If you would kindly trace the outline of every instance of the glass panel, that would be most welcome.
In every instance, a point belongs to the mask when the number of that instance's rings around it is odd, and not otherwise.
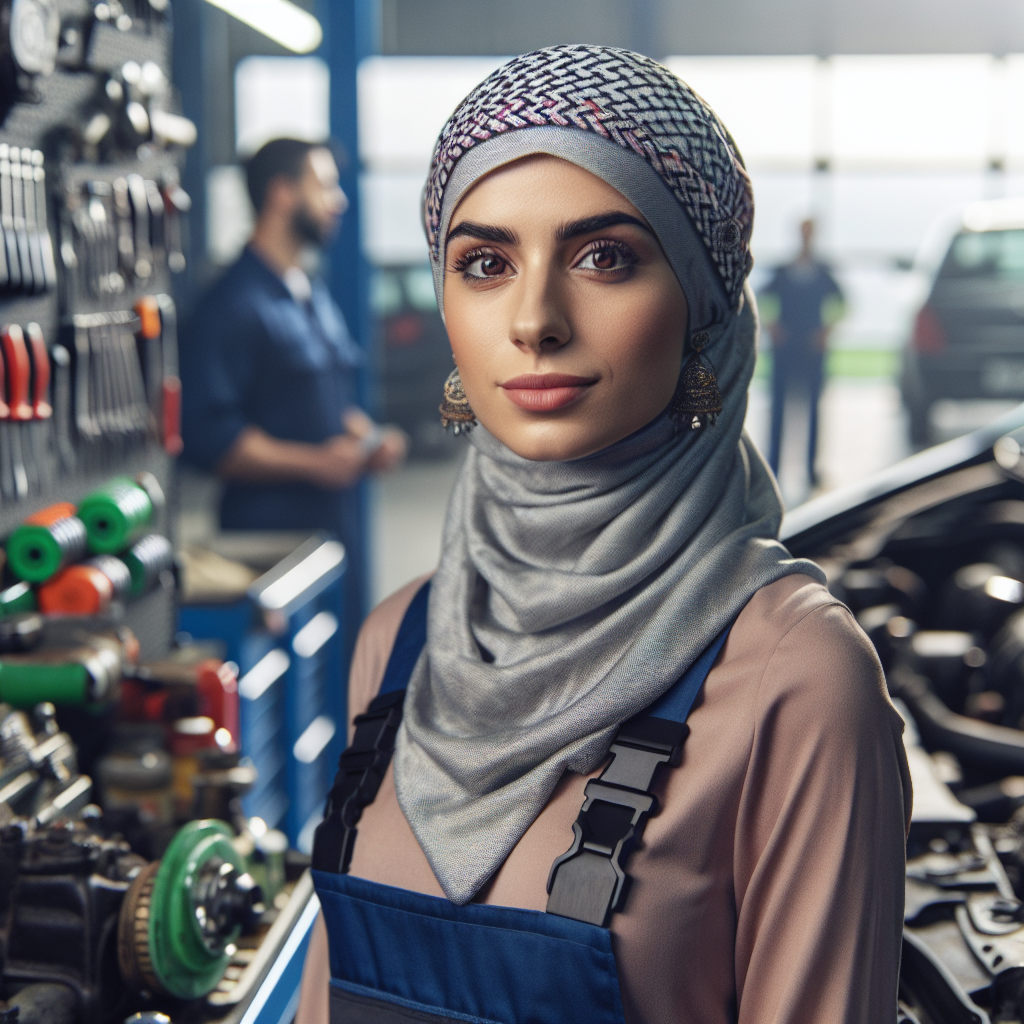
[[[427,266],[407,271],[404,277],[405,288],[409,303],[416,310],[422,312],[436,312],[437,306],[431,270]]]
[[[1003,231],[961,233],[954,238],[940,275],[944,278],[980,278],[1024,280],[1024,230],[1007,230]]]

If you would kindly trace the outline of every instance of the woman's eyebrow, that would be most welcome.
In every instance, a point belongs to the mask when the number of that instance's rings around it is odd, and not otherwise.
[[[630,224],[638,227],[650,234],[651,230],[644,222],[624,212],[615,211],[565,223],[557,229],[556,236],[558,241],[563,241],[620,224]]]
[[[516,234],[505,227],[481,225],[466,221],[463,221],[448,233],[447,242],[457,237],[464,236],[497,243],[516,244],[518,240]]]

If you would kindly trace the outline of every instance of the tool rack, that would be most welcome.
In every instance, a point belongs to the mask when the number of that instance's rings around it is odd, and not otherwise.
[[[195,138],[195,127],[178,113],[171,85],[171,11],[168,0],[2,0],[0,23],[10,27],[0,44],[0,323],[3,328],[0,389],[0,536],[7,536],[25,517],[58,500],[74,501],[115,474],[152,473],[170,496],[172,465],[180,446],[174,277],[183,270],[189,200],[178,182],[185,149]],[[174,589],[166,585],[126,607],[124,622],[137,633],[146,657],[161,657],[174,635]],[[170,536],[172,519],[164,508],[153,529]]]

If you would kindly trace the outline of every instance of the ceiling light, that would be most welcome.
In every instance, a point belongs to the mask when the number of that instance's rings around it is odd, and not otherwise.
[[[297,53],[307,53],[319,47],[323,37],[322,28],[315,17],[288,0],[206,0],[212,4],[265,35],[282,46]]]

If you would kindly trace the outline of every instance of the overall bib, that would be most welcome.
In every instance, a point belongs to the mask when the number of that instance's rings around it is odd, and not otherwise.
[[[571,848],[554,862],[549,878],[547,912],[471,903],[461,907],[443,899],[367,881],[347,875],[361,810],[373,801],[391,758],[407,683],[425,640],[429,581],[415,596],[401,624],[379,692],[366,713],[356,718],[353,742],[345,752],[313,848],[312,873],[328,934],[331,977],[330,1024],[387,1024],[473,1022],[477,1024],[625,1024],[608,921],[622,907],[629,887],[624,865],[657,804],[650,788],[658,766],[679,765],[689,712],[729,632],[725,630],[666,694],[619,729],[611,748],[613,759],[599,778],[588,781]]]

